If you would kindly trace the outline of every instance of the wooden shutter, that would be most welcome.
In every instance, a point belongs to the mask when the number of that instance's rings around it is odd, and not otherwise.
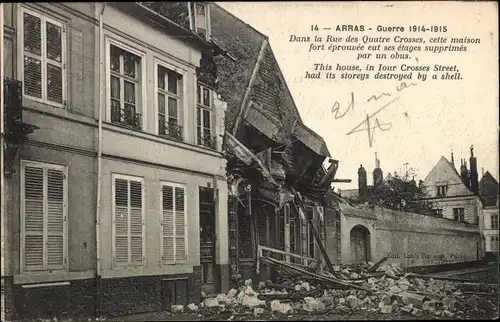
[[[24,82],[24,93],[33,97],[42,98],[42,32],[43,23],[40,17],[24,12],[23,13],[23,32],[24,56],[23,60]]]
[[[63,75],[65,66],[63,60],[63,29],[61,25],[51,21],[46,21],[45,26],[45,46],[46,44],[45,56],[47,60],[46,66],[47,94],[47,100],[62,104],[63,102]]]
[[[128,239],[129,234],[128,203],[129,198],[128,187],[128,180],[116,178],[115,181],[115,194],[114,198],[115,208],[115,216],[114,220],[115,228],[115,263],[128,263],[129,248]]]
[[[47,169],[47,243],[47,263],[49,269],[61,269],[65,266],[64,251],[65,241],[64,239],[65,235],[64,222],[66,219],[64,215],[64,174],[61,170]]]
[[[114,244],[114,260],[116,264],[142,264],[144,257],[144,227],[143,204],[143,186],[141,181],[137,180],[117,177],[114,182]]]
[[[23,28],[23,53],[24,93],[31,96],[63,105],[65,104],[64,82],[66,69],[65,56],[65,29],[62,23],[53,20],[48,17],[24,9],[22,18]]]
[[[143,250],[144,246],[143,240],[144,238],[143,233],[144,221],[143,223],[142,186],[142,182],[138,181],[131,180],[129,181],[130,201],[130,244],[130,261],[135,263],[139,262],[142,263],[144,257]]]
[[[24,169],[24,265],[26,270],[44,270],[44,168],[26,166]]]
[[[66,185],[65,170],[58,166],[30,163],[23,165],[23,210],[22,214],[23,226],[23,247],[22,251],[23,261],[23,269],[27,271],[38,270],[62,270],[66,268],[66,240],[67,236],[66,221]]]
[[[181,262],[186,260],[186,235],[185,233],[186,229],[185,225],[186,221],[185,210],[185,197],[184,188],[180,187],[175,187],[175,258],[176,262]]]
[[[163,185],[162,190],[162,214],[163,216],[161,225],[162,227],[162,235],[163,253],[162,260],[170,262],[174,262],[175,251],[174,248],[174,188],[171,186]]]
[[[162,216],[162,258],[164,262],[175,263],[185,262],[187,258],[186,231],[185,191],[184,187],[182,187],[175,185],[164,184],[162,188]]]

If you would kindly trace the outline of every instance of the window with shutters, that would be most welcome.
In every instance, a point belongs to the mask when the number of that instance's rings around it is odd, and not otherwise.
[[[185,186],[173,183],[162,182],[161,201],[162,209],[161,214],[161,255],[163,263],[170,264],[185,263],[187,259],[187,229],[186,206]]]
[[[132,177],[120,175],[113,175],[113,240],[113,264],[116,266],[140,266],[144,264],[145,258],[145,229],[144,206],[144,182],[142,178]]]
[[[59,107],[64,107],[66,104],[66,45],[66,32],[65,25],[48,17],[22,7],[20,18],[21,31],[19,39],[22,52],[18,55],[24,58],[20,68],[23,82],[24,94],[27,98],[46,103]]]
[[[67,168],[63,166],[22,160],[21,169],[21,263],[22,271],[28,271],[67,270]]]
[[[183,76],[175,71],[158,64],[157,65],[157,100],[158,134],[173,139],[183,141],[183,130],[181,114],[182,104],[182,82]]]
[[[108,63],[107,70],[108,92],[109,116],[111,123],[139,130],[143,130],[144,116],[144,87],[144,68],[143,63],[145,60],[143,54],[127,46],[113,42],[108,37],[107,42],[107,56]]]

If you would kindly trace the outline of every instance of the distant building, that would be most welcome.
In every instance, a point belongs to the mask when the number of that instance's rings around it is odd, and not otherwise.
[[[465,160],[462,160],[461,170],[461,174],[458,173],[453,163],[449,161],[443,156],[441,158],[423,181],[423,185],[426,189],[428,196],[426,199],[432,202],[437,216],[453,220],[477,224],[480,223],[478,219],[482,208],[482,203],[478,194],[477,169],[477,159],[473,156],[471,148],[471,168],[470,173],[467,169],[467,164]]]
[[[482,235],[483,233],[485,244],[485,251],[498,254],[499,242],[499,182],[487,171],[482,177],[479,183],[479,191],[484,205],[482,218],[483,222],[482,226],[483,228]]]

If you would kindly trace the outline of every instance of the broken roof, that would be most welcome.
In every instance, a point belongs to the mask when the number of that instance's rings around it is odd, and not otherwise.
[[[296,123],[294,136],[316,153],[323,156],[330,156],[327,146],[322,137],[309,128],[303,123],[271,47],[268,42],[268,37],[258,31],[216,4],[211,4],[211,35],[217,43],[234,57],[236,62],[223,57],[215,57],[218,68],[219,84],[218,90],[228,105],[226,113],[226,129],[233,132],[247,115],[250,106],[249,101],[255,103],[279,121],[280,125],[286,127]]]

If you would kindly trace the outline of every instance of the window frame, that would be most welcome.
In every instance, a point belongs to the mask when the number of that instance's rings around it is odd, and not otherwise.
[[[187,114],[186,107],[188,106],[187,99],[187,74],[188,74],[187,70],[180,68],[169,63],[156,57],[153,59],[154,63],[154,89],[155,97],[154,95],[155,129],[154,127],[155,134],[167,138],[167,137],[159,134],[159,130],[158,123],[159,116],[158,93],[159,95],[158,86],[158,66],[161,66],[179,74],[182,76],[181,86],[181,90],[178,94],[178,104],[177,108],[179,119],[179,126],[182,126],[182,142],[186,142],[186,126],[187,122],[185,120]],[[183,111],[182,112],[180,116],[179,111]],[[167,96],[170,94],[164,94]],[[168,108],[168,105],[165,107]]]
[[[20,272],[28,274],[32,273],[52,271],[55,272],[68,272],[69,268],[68,261],[68,198],[69,194],[68,173],[68,167],[65,165],[22,159],[20,167],[21,171],[20,176],[20,233],[21,237],[20,244]],[[45,244],[48,233],[46,228],[48,221],[47,216],[46,201],[45,201],[48,190],[45,178],[46,178],[45,172],[51,169],[54,170],[62,171],[64,176],[63,183],[63,268],[59,269],[48,268],[48,263],[46,247],[44,245],[43,262],[42,267],[44,268],[27,270],[25,266],[25,239],[26,235],[25,224],[25,168],[26,166],[38,167],[44,169],[43,197],[44,208],[43,219],[43,239]]]
[[[498,223],[499,215],[497,214],[491,214],[490,219],[490,223],[491,229],[499,229],[499,221]],[[493,218],[496,218],[496,225],[494,225],[494,222]]]
[[[198,21],[197,6],[200,5],[204,7],[204,9],[205,15],[204,13],[206,28],[206,33],[205,40],[209,40],[211,37],[210,9],[210,5],[208,3],[202,2],[193,2],[194,20],[194,30],[197,35],[198,33]]]
[[[464,222],[465,220],[465,208],[461,207],[455,207],[457,208],[453,208],[453,219],[460,222]]]
[[[132,130],[147,132],[147,91],[146,87],[147,83],[146,74],[147,65],[145,52],[135,48],[123,41],[118,40],[107,35],[105,35],[104,46],[105,44],[104,59],[105,62],[103,74],[105,75],[105,97],[106,115],[105,119],[109,123],[117,126],[121,125],[112,122],[111,99],[111,45],[112,45],[140,57],[141,61],[140,66],[140,78],[138,84],[141,88],[136,93],[141,96],[136,101],[136,112],[141,114],[141,130],[131,127],[126,127]],[[139,111],[137,111],[137,107],[140,103]],[[121,87],[119,91],[123,91]]]
[[[442,197],[447,195],[447,191],[448,185],[446,184],[439,184],[441,185],[436,185],[436,196],[438,197]],[[443,194],[438,193],[440,192],[440,188],[441,188],[445,191],[444,192]]]
[[[208,148],[215,149],[213,139],[214,141],[214,131],[213,126],[214,118],[214,114],[213,93],[211,88],[201,82],[197,82],[196,85],[195,97],[196,103],[195,119],[196,129],[195,135],[196,139],[196,145]],[[200,115],[201,131],[202,136],[203,134],[203,130],[206,128],[202,125],[204,124],[203,111],[205,110],[209,111],[210,115],[210,122],[209,126],[210,132],[210,147],[200,142],[200,138],[198,135],[198,126],[199,128],[197,115],[199,108],[201,111]],[[203,104],[203,87],[209,91],[209,106]],[[198,94],[200,94],[200,104],[198,101]]]
[[[25,54],[30,57],[35,58],[39,57],[41,62],[41,98],[26,94],[23,88],[23,98],[55,107],[60,108],[67,108],[68,89],[67,76],[67,61],[68,57],[67,52],[67,23],[63,21],[54,19],[48,14],[20,4],[17,16],[17,24],[18,28],[17,35],[17,71],[20,79],[25,87],[24,70],[24,58]],[[41,56],[34,54],[25,52],[24,47],[24,12],[41,19]],[[46,57],[46,29],[47,21],[55,25],[61,27],[61,62],[54,61]],[[61,67],[61,75],[62,103],[51,101],[47,99],[47,63]]]
[[[145,185],[145,181],[143,177],[113,173],[111,174],[111,198],[112,210],[111,214],[112,234],[112,268],[121,267],[141,267],[146,266],[146,262],[147,258],[146,253],[146,231],[145,196],[146,192]],[[130,181],[136,181],[141,182],[141,192],[142,232],[142,251],[143,257],[141,263],[131,261],[131,248],[129,243],[128,255],[129,259],[126,263],[116,262],[116,224],[115,220],[116,212],[116,198],[115,200],[116,192],[115,187],[116,179],[128,180],[128,186],[130,185]],[[131,236],[130,227],[130,220],[129,218],[128,227],[128,241],[132,235]],[[130,202],[130,195],[127,196]],[[129,203],[127,207],[130,207]]]
[[[188,222],[187,197],[187,193],[186,184],[178,183],[167,181],[160,181],[160,207],[161,211],[159,212],[160,218],[160,260],[161,266],[170,265],[176,265],[180,264],[183,265],[187,263],[189,255]],[[174,232],[173,237],[174,243],[173,250],[174,248],[173,260],[164,260],[163,227],[162,219],[163,215],[163,186],[168,186],[173,188],[174,193],[173,200],[175,205],[175,188],[184,188],[184,226],[185,260],[177,260],[176,257],[177,250],[176,239],[177,238],[175,230],[176,211],[174,209],[174,220],[173,218]]]
[[[314,259],[316,255],[316,243],[314,238],[314,234],[312,232],[311,223],[312,222],[313,226],[316,222],[316,214],[315,207],[311,205],[307,205],[309,206],[306,206],[306,220],[307,242],[307,257],[312,258]],[[311,213],[311,221],[310,223],[309,220],[308,215],[309,210]],[[312,251],[313,253],[311,255],[311,245],[312,247]]]

